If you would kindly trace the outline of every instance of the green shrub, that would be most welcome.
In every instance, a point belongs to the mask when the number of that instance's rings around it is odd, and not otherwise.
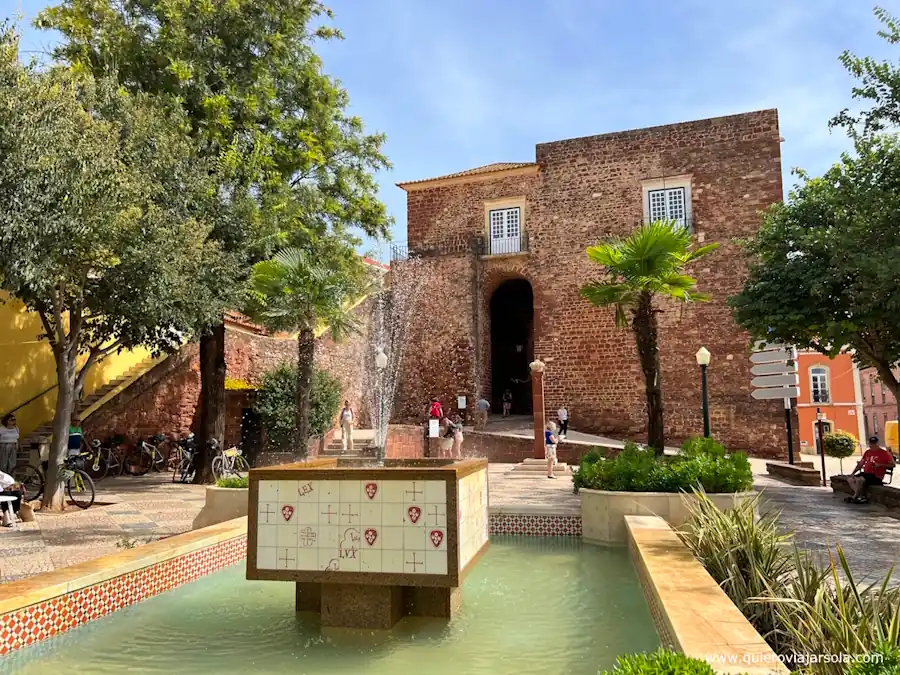
[[[296,366],[292,364],[284,364],[264,373],[256,398],[254,409],[261,416],[270,449],[278,451],[291,451],[296,449],[296,387],[297,375]],[[310,433],[315,436],[320,436],[332,427],[341,405],[341,383],[327,371],[315,369],[313,373],[310,401]],[[298,448],[302,452],[306,448]]]
[[[249,476],[233,476],[231,477],[225,477],[217,479],[215,483],[216,487],[227,488],[248,488],[249,484]]]
[[[866,660],[850,665],[847,671],[847,675],[900,675],[900,645],[883,642],[868,654]]]
[[[710,439],[691,439],[684,444],[680,455],[658,457],[650,450],[641,449],[633,442],[626,443],[625,449],[613,458],[600,461],[594,457],[584,456],[573,478],[576,493],[581,488],[611,491],[642,492],[671,492],[690,491],[698,487],[709,493],[731,493],[748,490],[752,487],[752,471],[746,456],[740,453],[727,454],[723,446]]]
[[[715,670],[705,661],[689,657],[679,653],[665,650],[660,650],[656,652],[619,656],[614,667],[611,671],[603,671],[602,675],[716,675]]]

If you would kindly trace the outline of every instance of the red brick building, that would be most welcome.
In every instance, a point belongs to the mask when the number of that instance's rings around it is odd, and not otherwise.
[[[886,440],[885,430],[888,422],[898,420],[898,411],[895,397],[883,383],[874,368],[868,368],[860,371],[860,375],[864,413],[864,429],[867,436],[878,435],[884,444]]]
[[[568,404],[573,428],[623,437],[644,437],[646,420],[642,378],[631,331],[615,328],[611,310],[596,309],[580,297],[579,288],[601,272],[585,256],[585,248],[606,237],[624,235],[644,219],[678,219],[693,230],[698,243],[720,242],[720,249],[693,267],[701,290],[712,293],[712,302],[683,308],[668,304],[660,307],[662,379],[669,442],[702,433],[700,380],[694,354],[704,344],[714,355],[709,370],[712,430],[730,447],[772,457],[786,454],[782,403],[752,400],[747,335],[734,324],[725,300],[741,288],[745,267],[735,239],[751,235],[758,227],[760,211],[783,197],[777,111],[767,111],[539,144],[534,162],[494,164],[442,177],[399,184],[408,193],[408,254],[426,257],[433,273],[428,305],[415,322],[404,365],[395,417],[421,420],[429,396],[436,395],[455,407],[456,396],[487,396],[498,410],[503,389],[513,388],[517,412],[531,413],[527,382],[527,364],[536,357],[546,362],[546,400],[549,411]]]

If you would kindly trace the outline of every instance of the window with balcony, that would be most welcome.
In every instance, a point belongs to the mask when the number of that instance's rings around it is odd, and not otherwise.
[[[810,389],[813,403],[830,403],[829,386],[829,373],[826,367],[817,366],[810,369],[810,375],[811,385]]]
[[[522,223],[522,208],[518,206],[502,208],[493,208],[488,210],[489,247],[488,251],[490,255],[514,254],[525,251]]]

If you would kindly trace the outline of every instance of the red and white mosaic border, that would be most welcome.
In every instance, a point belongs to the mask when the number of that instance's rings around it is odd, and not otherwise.
[[[497,535],[508,535],[512,534],[532,536],[575,536],[580,537],[582,533],[582,520],[580,515],[539,515],[517,514],[490,514],[490,534]]]
[[[167,591],[243,560],[246,556],[246,536],[241,536],[110,579],[0,616],[0,655],[4,655],[74,628],[127,606]]]

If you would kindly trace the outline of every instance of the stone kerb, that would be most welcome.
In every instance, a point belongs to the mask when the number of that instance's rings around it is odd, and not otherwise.
[[[635,515],[642,516],[657,516],[663,519],[673,527],[681,527],[689,518],[689,503],[696,500],[695,495],[683,493],[641,492],[618,492],[580,489],[578,493],[581,498],[582,535],[584,542],[604,544],[625,544],[627,539],[625,516]],[[756,492],[747,492],[706,495],[720,510],[730,510],[736,505],[754,497]]]
[[[248,515],[249,488],[228,488],[212,486],[207,486],[205,504],[192,523],[192,530],[196,530],[214,525]]]

